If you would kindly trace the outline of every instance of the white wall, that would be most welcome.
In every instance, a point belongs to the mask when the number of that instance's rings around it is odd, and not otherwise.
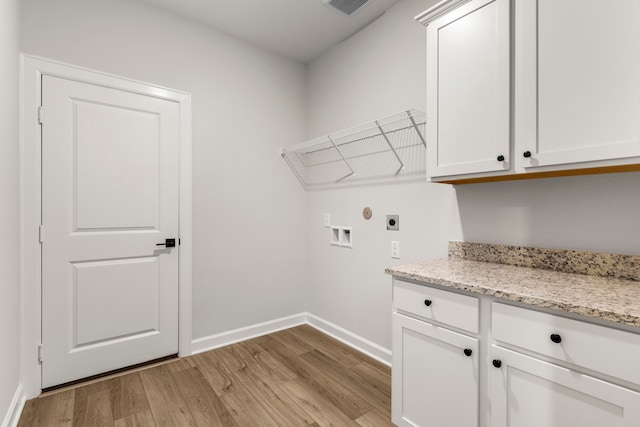
[[[630,254],[640,255],[640,225],[638,219],[640,211],[640,173],[628,173],[557,178],[515,182],[492,183],[457,186],[456,190],[462,225],[462,231],[451,236],[453,240],[507,244]]]
[[[192,93],[194,234],[193,339],[305,311],[304,283],[306,267],[305,241],[306,219],[304,215],[305,195],[278,154],[278,146],[295,143],[305,137],[305,68],[301,65],[268,53],[218,32],[139,2],[124,0],[22,0],[22,48],[24,52]]]
[[[367,186],[309,192],[308,225],[308,302],[309,312],[388,349],[391,345],[391,278],[384,274],[385,267],[429,258],[446,257],[450,233],[459,233],[454,191],[451,186],[418,182],[410,183]],[[436,2],[421,0],[404,0],[372,24],[310,64],[308,85],[309,89],[308,138],[366,122],[411,108],[425,111],[425,78],[426,44],[425,28],[412,18]],[[329,246],[329,230],[323,227],[323,213],[331,213],[333,225],[353,226],[353,250]],[[400,231],[386,231],[386,214],[400,214]],[[390,240],[400,240],[401,260],[390,259]],[[365,222],[361,213],[366,205],[373,209],[373,218]]]
[[[7,0],[0,2],[0,93],[0,159],[0,424],[7,413],[19,385],[20,364],[19,295],[19,205],[19,156],[18,110],[19,6],[18,0]]]

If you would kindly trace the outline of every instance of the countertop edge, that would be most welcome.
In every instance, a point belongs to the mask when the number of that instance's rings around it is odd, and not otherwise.
[[[405,273],[394,268],[387,268],[384,272],[395,278],[415,281],[420,282],[426,285],[432,284],[438,286],[464,291],[476,294],[490,296],[510,301],[528,304],[529,305],[575,314],[595,319],[606,320],[623,325],[635,327],[640,327],[640,317],[618,312],[600,309],[583,305],[573,305],[555,302],[551,300],[540,297],[512,292],[475,285],[467,283],[462,283],[426,275],[418,275],[409,273]]]

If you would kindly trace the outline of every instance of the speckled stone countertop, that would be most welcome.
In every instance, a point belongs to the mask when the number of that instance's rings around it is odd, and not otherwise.
[[[450,249],[449,258],[425,261],[386,269],[386,273],[398,278],[407,279],[505,299],[609,321],[632,326],[640,327],[640,281],[614,277],[602,277],[602,275],[571,273],[540,268],[525,267],[465,258],[461,252]],[[640,257],[633,256],[628,265],[635,267],[635,261],[640,261]],[[484,245],[488,251],[493,250],[495,245]],[[452,242],[453,246],[459,248],[459,242]],[[606,258],[611,254],[601,254]],[[545,250],[537,248],[538,253]],[[590,257],[591,263],[595,259]]]

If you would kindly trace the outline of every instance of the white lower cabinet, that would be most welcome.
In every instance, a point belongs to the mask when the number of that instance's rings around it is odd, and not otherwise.
[[[394,424],[401,426],[472,427],[478,425],[479,359],[478,340],[442,327],[406,316],[402,314],[393,313],[393,361],[392,384],[392,416]]]
[[[392,398],[392,420],[397,426],[525,427],[640,427],[640,333],[557,315],[544,310],[507,304],[501,299],[482,295],[464,294],[429,285],[421,285],[394,279]]]
[[[567,368],[497,346],[492,346],[490,403],[491,401],[491,427],[566,427],[570,426],[591,427],[637,427],[640,423],[640,393],[613,384],[587,375],[575,370]]]

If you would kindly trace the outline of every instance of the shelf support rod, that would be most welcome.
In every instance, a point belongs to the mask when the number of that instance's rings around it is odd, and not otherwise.
[[[355,172],[352,168],[349,163],[343,155],[336,144],[335,143],[330,136],[327,136],[327,138],[332,144],[335,149],[350,171],[351,172],[335,181],[337,182],[336,183],[341,181],[355,174]]]
[[[423,144],[426,150],[426,147],[427,149],[426,142],[417,125],[412,115],[411,114],[410,110],[408,110],[407,113],[410,120],[419,137]]]
[[[400,168],[395,172],[394,176],[397,176],[404,168],[404,164],[394,148],[391,143],[386,134],[380,125],[378,121],[374,121],[379,130],[381,134],[390,148],[393,153],[400,164]]]

